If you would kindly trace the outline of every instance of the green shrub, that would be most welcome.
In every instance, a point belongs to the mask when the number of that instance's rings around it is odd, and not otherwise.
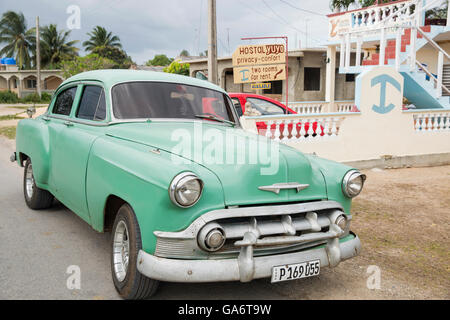
[[[19,102],[19,99],[16,93],[11,91],[0,91],[0,103],[15,103]]]
[[[46,92],[42,92],[41,97],[41,102],[50,102],[52,97],[52,95]]]
[[[38,94],[37,93],[34,93],[30,94],[21,99],[23,103],[39,103],[41,100]]]

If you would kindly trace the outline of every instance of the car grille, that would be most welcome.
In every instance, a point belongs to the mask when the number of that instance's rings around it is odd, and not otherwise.
[[[218,219],[214,219],[214,214],[209,215],[207,219],[197,219],[189,228],[182,232],[176,233],[155,232],[157,239],[155,255],[160,257],[184,259],[220,259],[237,257],[241,249],[244,235],[249,232],[257,235],[257,241],[254,245],[253,255],[257,256],[277,254],[298,251],[326,243],[330,237],[330,227],[334,218],[343,213],[342,209],[339,204],[331,201],[325,201],[329,205],[323,206],[324,201],[317,206],[319,210],[312,210],[315,206],[310,203],[305,206],[299,205],[274,206],[273,214],[270,214],[271,208],[262,207],[230,209],[230,215],[223,214],[219,215]],[[225,244],[219,251],[209,252],[201,249],[198,242],[203,240],[198,239],[202,228],[207,228],[212,224],[219,227],[224,231],[226,238]],[[347,216],[348,222],[343,234],[348,234],[350,216]],[[283,211],[284,207],[289,209]],[[224,210],[220,210],[222,214]]]

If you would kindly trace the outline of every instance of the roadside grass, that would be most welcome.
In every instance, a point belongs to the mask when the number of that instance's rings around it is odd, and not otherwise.
[[[6,127],[0,127],[0,135],[3,136],[4,136],[9,139],[15,139],[16,135],[16,126],[8,126]]]
[[[20,109],[22,109],[26,110],[30,107],[32,106],[15,105],[10,105],[12,106],[7,106],[4,108]],[[48,107],[48,104],[44,105],[35,105],[35,108],[44,108]]]
[[[23,119],[24,118],[18,117],[19,116],[17,115],[22,113],[16,113],[18,114],[13,114],[5,115],[0,116],[0,121],[15,120]]]

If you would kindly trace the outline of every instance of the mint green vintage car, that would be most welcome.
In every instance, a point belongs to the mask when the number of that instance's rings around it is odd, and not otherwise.
[[[359,238],[349,230],[351,199],[361,192],[366,177],[353,168],[311,155],[306,155],[292,148],[242,129],[231,99],[224,90],[206,81],[165,73],[124,70],[104,70],[81,73],[68,79],[57,89],[46,113],[39,117],[20,121],[17,129],[16,150],[11,159],[24,167],[23,189],[26,204],[32,209],[50,208],[55,197],[99,232],[111,231],[111,271],[114,284],[119,294],[125,299],[141,299],[155,294],[159,281],[186,282],[249,281],[270,276],[272,282],[289,280],[318,275],[322,267],[334,267],[342,261],[358,255],[361,247]]]

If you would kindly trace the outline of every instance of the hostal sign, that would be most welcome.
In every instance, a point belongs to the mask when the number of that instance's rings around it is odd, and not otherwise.
[[[285,80],[286,78],[286,72],[285,67],[286,59],[285,46],[282,44],[265,44],[263,45],[257,45],[239,46],[232,55],[234,78],[234,83],[248,83],[264,81]]]

